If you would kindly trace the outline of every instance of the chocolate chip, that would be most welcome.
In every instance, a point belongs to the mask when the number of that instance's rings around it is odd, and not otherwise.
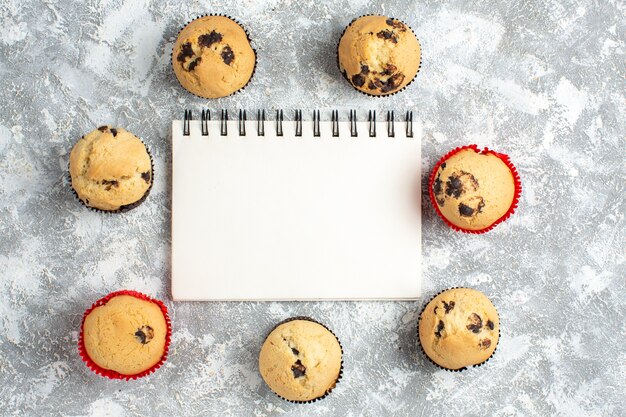
[[[441,331],[445,330],[444,329],[444,325],[443,321],[439,320],[435,333],[434,333],[437,338],[440,338],[441,336]]]
[[[475,215],[481,212],[484,207],[484,200],[481,196],[477,196],[465,201],[464,203],[459,203],[459,211],[460,215],[466,217],[470,217]]]
[[[198,45],[202,47],[209,47],[214,43],[220,42],[223,38],[221,34],[213,30],[213,31],[208,34],[204,34],[199,36],[198,39]]]
[[[467,191],[466,187],[473,189],[475,192],[479,186],[478,182],[474,176],[470,173],[463,171],[459,171],[461,172],[456,172],[450,175],[446,184],[446,191],[445,191],[448,196],[453,196],[458,199],[463,193]]]
[[[374,80],[370,82],[369,87],[373,89],[382,89],[384,85],[383,81],[379,78],[375,78]]]
[[[372,90],[376,88],[377,88],[375,84],[374,85],[373,81],[370,81],[368,85],[368,88]]]
[[[393,90],[402,83],[405,77],[404,74],[400,73],[396,73],[396,74],[390,77],[385,81],[381,81],[379,80],[382,84],[380,88],[381,92],[385,93]]]
[[[106,132],[108,130],[108,126],[101,126],[97,128],[99,129],[98,130],[102,132]]]
[[[361,74],[365,75],[369,73],[369,67],[366,65],[361,65]]]
[[[140,343],[145,344],[149,343],[153,338],[154,336],[154,331],[150,326],[144,325],[136,331],[134,335],[138,340]]]
[[[406,29],[405,25],[401,22],[396,20],[391,19],[387,19],[386,22],[386,24],[393,27],[397,29],[401,29],[401,31],[405,31]]]
[[[234,52],[233,52],[231,48],[227,45],[228,46],[225,46],[221,53],[221,56],[224,62],[228,65],[232,63],[235,58]]]
[[[298,354],[299,356],[299,351],[295,348],[291,348],[293,354],[297,356]]]
[[[446,183],[446,187],[445,191],[446,195],[450,196],[454,196],[455,198],[459,198],[464,191],[463,185],[461,179],[455,175],[451,175]]]
[[[149,183],[151,179],[151,174],[148,170],[147,172],[143,172],[141,175],[141,178],[147,183]]]
[[[388,80],[388,84],[389,84],[389,80],[392,80],[395,85],[396,86],[400,85],[404,80],[405,79],[405,75],[402,73],[396,73]]]
[[[448,314],[455,306],[455,301],[451,301],[448,303],[444,301],[442,301],[444,305],[445,313]]]
[[[398,40],[393,31],[391,31],[386,29],[377,33],[377,37],[385,40],[389,40],[394,43],[397,43]]]
[[[191,43],[187,42],[181,46],[181,52],[178,54],[177,59],[179,62],[184,63],[186,58],[194,56],[194,52],[192,48]]]
[[[483,324],[482,325],[482,320],[478,314],[474,313],[472,313],[468,318],[468,323],[466,327],[466,328],[474,333],[478,333],[481,331]]]
[[[436,178],[433,185],[433,191],[436,196],[436,200],[439,206],[443,208],[445,201],[443,197],[443,189],[442,182],[440,178],[440,173]]]
[[[103,180],[102,179],[101,184],[106,186],[105,189],[107,191],[111,190],[112,187],[118,188],[119,184],[117,180]]]
[[[444,161],[440,166],[441,170],[444,170],[446,168],[446,164]]]
[[[401,84],[404,79],[404,74],[398,73],[387,79],[387,81],[386,81],[381,89],[382,92],[388,92],[394,90],[395,88]]]
[[[188,67],[188,71],[193,71],[197,65],[201,62],[201,57],[196,57],[198,58],[192,61],[191,61]]]
[[[116,136],[118,132],[117,129],[113,128],[111,128],[110,131],[112,134],[114,138]]]
[[[441,194],[443,190],[442,187],[442,183],[439,175],[438,175],[435,180],[433,186],[433,190],[436,195],[437,195]]]
[[[364,76],[360,74],[356,74],[351,77],[352,84],[358,87],[362,87],[364,85],[365,81],[365,80]]]
[[[491,340],[487,338],[485,339],[480,340],[479,345],[480,348],[484,349],[489,348],[491,344]]]
[[[293,371],[294,378],[299,378],[305,375],[306,371],[306,368],[299,359],[291,366],[292,373]]]
[[[390,75],[394,73],[397,69],[397,68],[395,65],[391,64],[387,64],[384,71],[381,73],[385,75]]]
[[[478,189],[478,182],[474,176],[474,175],[468,172],[464,171],[460,171],[462,177],[464,177],[469,184],[470,184],[474,191]]]
[[[435,306],[433,310],[433,312],[436,316],[437,312],[438,306]]]
[[[474,209],[462,203],[460,203],[459,206],[459,212],[461,216],[467,217],[471,217],[474,213]]]
[[[494,330],[494,323],[490,320],[487,321],[487,326],[490,330]]]

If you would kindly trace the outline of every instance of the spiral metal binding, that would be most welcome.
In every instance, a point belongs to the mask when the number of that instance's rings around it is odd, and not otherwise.
[[[297,137],[301,137],[302,135],[302,111],[300,110],[295,110],[295,125],[296,123],[295,130],[295,136]]]
[[[228,110],[224,109],[221,110],[220,127],[220,132],[221,136],[227,136],[228,134],[228,123],[227,123],[229,119],[228,116]]]
[[[190,122],[192,119],[192,114],[191,110],[185,110],[183,126],[183,135],[185,136],[189,136],[190,134]]]
[[[264,126],[265,124],[265,111],[264,109],[262,110],[258,110],[257,113],[257,132],[258,136],[264,136],[265,134]]]
[[[350,124],[350,129],[351,135],[352,137],[356,137],[358,136],[357,125],[357,121],[356,110],[350,110],[350,114],[349,118]]]
[[[387,137],[395,138],[395,111],[390,110],[386,112],[386,123]],[[211,119],[211,110],[203,109],[201,115],[201,133],[203,137],[209,135],[209,123]],[[237,119],[239,136],[246,136],[247,110],[239,109]],[[295,137],[303,137],[303,117],[302,110],[298,109],[294,111],[295,131]],[[228,136],[228,125],[229,117],[227,109],[221,109],[219,120],[220,124],[220,136]],[[265,136],[265,128],[266,114],[264,109],[259,109],[257,113],[257,136]],[[357,111],[352,108],[349,112],[350,137],[358,137],[357,129],[358,125]],[[331,117],[332,137],[340,137],[339,118],[339,110],[331,110]],[[284,136],[284,111],[279,108],[276,112],[276,136],[280,137]],[[371,109],[368,113],[368,131],[369,137],[376,137],[376,111]],[[321,137],[320,123],[321,119],[320,110],[313,110],[313,137]],[[413,111],[407,111],[405,116],[406,132],[406,138],[413,138]],[[190,136],[190,123],[192,119],[192,110],[185,110],[183,125],[183,136]]]
[[[387,131],[388,137],[395,137],[394,124],[394,111],[387,111]]]
[[[413,115],[412,111],[407,111],[406,118],[406,137],[409,138],[413,138]]]
[[[319,110],[314,110],[313,113],[313,133],[314,137],[319,137],[320,135],[320,114]]]
[[[207,136],[209,135],[208,128],[208,121],[210,121],[210,110],[206,109],[208,110],[203,109],[202,111],[201,122],[201,126],[202,136]]]
[[[240,110],[242,109],[239,110],[238,119],[239,135],[242,136],[246,136],[246,125],[245,125],[247,118],[246,114],[246,110]]]
[[[339,120],[338,110],[334,110],[333,109],[331,118],[332,124],[332,136],[335,137],[339,137],[339,127],[338,118]]]
[[[370,110],[368,114],[369,130],[369,136],[372,137],[376,137],[376,111],[374,110],[375,111]]]
[[[283,110],[277,110],[276,113],[276,136],[282,137],[283,135],[283,125],[282,127],[283,121]]]

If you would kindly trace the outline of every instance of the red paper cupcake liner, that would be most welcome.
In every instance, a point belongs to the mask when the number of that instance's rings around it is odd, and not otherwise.
[[[249,33],[247,29],[239,20],[232,17],[231,15],[219,13],[204,13],[206,14],[199,15],[193,19],[189,20],[185,25],[180,28],[177,34],[177,39],[181,32],[192,22],[203,17],[214,16],[225,17],[233,21],[243,29],[255,55],[255,61],[253,70],[246,84],[237,90],[225,96],[216,98],[209,98],[198,95],[190,91],[184,87],[174,72],[174,59],[173,54],[176,41],[175,41],[170,54],[170,62],[172,70],[179,85],[187,92],[198,98],[205,100],[217,100],[235,95],[241,92],[249,85],[255,74],[258,62],[258,54],[256,49],[252,47],[252,41]]]
[[[487,232],[506,220],[514,213],[518,205],[522,190],[521,180],[517,170],[507,155],[490,150],[486,146],[481,152],[476,144],[473,144],[455,148],[442,157],[435,165],[429,178],[428,185],[428,191],[432,205],[440,218],[451,228],[456,231],[471,234],[482,234]],[[448,159],[459,152],[467,149],[471,149],[480,154],[491,154],[502,160],[510,170],[513,176],[515,189],[512,203],[507,212],[486,228],[478,230],[471,230],[462,228],[450,222],[441,212],[437,203],[433,190],[433,186],[437,172],[442,164]]]
[[[354,86],[351,82],[345,71],[341,69],[339,58],[339,46],[342,38],[347,30],[354,22],[363,17],[370,16],[383,16],[385,15],[373,14],[365,14],[351,20],[349,24],[344,29],[338,40],[336,48],[336,61],[339,71],[349,84],[353,88],[360,93],[370,97],[381,98],[393,96],[403,91],[414,82],[421,70],[423,55],[423,51],[421,43],[414,30],[405,22],[399,19],[389,16],[385,16],[385,17],[402,22],[407,27],[411,30],[417,40],[420,47],[420,62],[415,76],[402,88],[392,93],[376,95],[363,91]]]
[[[285,323],[297,320],[304,320],[319,324],[327,330],[334,336],[338,343],[340,347],[341,353],[341,361],[339,373],[336,380],[334,385],[327,390],[322,396],[309,400],[304,401],[292,400],[287,399],[281,396],[275,392],[268,386],[269,389],[278,397],[285,401],[297,404],[307,404],[316,402],[325,398],[331,393],[340,381],[342,379],[344,366],[343,357],[344,353],[342,344],[338,337],[337,337],[333,331],[323,324],[307,316],[295,316],[284,320],[275,325],[270,331],[266,337],[273,332],[276,328]]]
[[[431,301],[439,295],[446,291],[453,289],[463,289],[461,288],[473,289],[468,287],[451,287],[440,291],[431,297],[424,305],[422,309],[418,318],[417,334],[418,340],[418,344],[422,353],[427,359],[432,364],[441,369],[451,372],[460,372],[464,371],[468,369],[468,367],[464,367],[455,369],[446,368],[438,364],[427,355],[422,345],[421,340],[419,336],[419,326],[424,312]],[[472,367],[480,367],[489,361],[494,355],[496,351],[501,338],[501,320],[498,312],[498,319],[499,323],[498,330],[498,340],[494,349],[494,350],[490,356],[482,362],[469,366]]]
[[[169,348],[171,341],[171,320],[170,320],[167,307],[159,300],[150,297],[137,291],[129,290],[122,290],[113,292],[98,300],[88,309],[85,312],[82,319],[78,345],[79,354],[87,366],[94,372],[99,375],[112,379],[127,380],[134,380],[148,375],[160,368],[167,359]],[[122,295],[128,295],[157,304],[162,312],[165,318],[167,330],[166,331],[164,351],[160,360],[150,368],[137,374],[129,375],[122,374],[115,371],[103,368],[93,362],[87,353],[84,342],[84,322],[89,313],[96,308],[105,305],[110,299]]]

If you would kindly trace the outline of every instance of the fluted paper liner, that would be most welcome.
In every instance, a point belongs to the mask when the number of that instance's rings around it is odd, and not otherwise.
[[[85,203],[78,195],[78,194],[72,185],[72,180],[68,161],[68,171],[67,176],[69,183],[70,189],[75,198],[85,207],[93,211],[102,213],[113,214],[125,213],[137,207],[143,203],[149,195],[154,183],[155,172],[154,167],[154,162],[153,157],[150,151],[146,145],[141,138],[138,138],[142,143],[146,149],[150,159],[151,165],[151,179],[149,187],[144,194],[140,199],[132,203],[122,206],[116,210],[105,210],[90,206]]]
[[[348,81],[349,85],[357,91],[365,95],[378,98],[390,97],[405,90],[408,86],[412,84],[421,70],[423,51],[421,43],[414,31],[406,22],[396,18],[388,16],[376,14],[365,14],[353,19],[344,29],[338,40],[336,50],[336,60],[338,69],[346,81]],[[382,16],[402,22],[407,28],[409,28],[416,38],[420,47],[420,61],[417,72],[411,80],[403,87],[401,89],[391,93],[376,95],[368,93],[357,88],[351,83],[345,71],[342,71],[339,59],[339,45],[347,29],[356,21],[361,18],[367,16]]]
[[[422,316],[427,307],[433,299],[442,293],[449,290],[456,289],[463,289],[461,288],[473,289],[468,287],[451,287],[440,291],[431,297],[424,305],[420,313],[418,320],[417,333],[418,343],[423,354],[432,364],[441,369],[452,372],[459,372],[464,371],[468,369],[468,367],[464,367],[457,369],[452,369],[446,368],[438,364],[429,357],[426,353],[422,345],[421,340],[419,336],[419,326],[421,322]],[[490,356],[482,362],[474,365],[470,365],[470,367],[479,367],[483,365],[489,361],[494,355],[497,349],[501,336],[501,322],[500,317],[498,312],[498,318],[499,322],[498,329],[498,341],[494,350]]]
[[[442,157],[435,165],[429,178],[428,185],[428,191],[432,205],[440,218],[453,230],[471,234],[480,234],[488,232],[501,223],[508,219],[515,211],[518,205],[522,189],[521,180],[517,170],[506,154],[499,153],[491,150],[485,147],[481,152],[477,145],[473,144],[455,148]],[[433,190],[433,186],[436,176],[441,164],[457,153],[466,149],[470,149],[480,154],[490,154],[495,156],[502,160],[510,170],[514,180],[514,187],[515,187],[513,199],[510,207],[503,215],[490,225],[483,229],[477,230],[471,230],[462,228],[450,222],[441,212],[437,203]]]
[[[98,300],[88,309],[85,312],[82,319],[78,344],[79,353],[82,359],[85,363],[94,373],[111,379],[130,380],[134,380],[148,375],[160,368],[167,359],[169,348],[171,341],[171,322],[167,308],[162,302],[139,292],[131,290],[122,290],[113,292]],[[104,305],[113,298],[122,295],[128,295],[157,304],[164,315],[167,329],[165,339],[164,351],[160,361],[148,369],[139,373],[131,375],[127,375],[111,370],[103,368],[98,365],[91,359],[87,353],[84,342],[84,322],[89,313],[96,308]]]
[[[343,348],[339,339],[332,330],[331,330],[323,324],[309,317],[305,316],[296,316],[282,321],[277,324],[269,331],[267,336],[272,333],[275,329],[281,325],[291,321],[302,320],[310,321],[316,323],[320,325],[330,332],[336,339],[339,344],[341,351],[341,356],[342,356],[339,373],[334,385],[327,390],[322,396],[309,400],[305,401],[291,400],[285,398],[281,396],[276,393],[268,386],[273,393],[280,398],[291,403],[302,404],[314,403],[327,397],[340,381],[343,375],[343,355],[344,353]]]
[[[258,60],[258,54],[255,48],[252,47],[252,43],[250,35],[248,31],[240,21],[227,14],[215,13],[206,13],[198,16],[190,20],[182,27],[178,31],[176,39],[177,39],[181,31],[192,22],[198,19],[209,16],[218,16],[225,17],[235,22],[243,29],[255,55],[255,61],[252,73],[244,86],[226,96],[215,98],[209,98],[200,96],[186,89],[180,82],[174,71],[174,60],[173,53],[176,40],[170,53],[170,61],[172,69],[172,72],[180,86],[186,91],[194,96],[204,100],[215,100],[232,96],[244,90],[249,84],[253,78],[256,71]]]

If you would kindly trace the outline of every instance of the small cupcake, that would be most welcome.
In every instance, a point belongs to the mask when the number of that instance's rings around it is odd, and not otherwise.
[[[300,403],[311,402],[324,397],[333,389],[341,376],[342,370],[342,349],[338,340],[332,332],[322,325],[308,318],[299,317],[287,320],[275,327],[267,337],[261,349],[259,357],[259,368],[261,376],[274,393],[286,400]]]
[[[419,341],[424,352],[433,363],[447,370],[461,370],[467,367],[481,364],[488,360],[495,351],[499,338],[499,316],[491,301],[481,292],[473,289],[465,288],[457,288],[447,290],[439,294],[430,301],[421,313],[419,324]]]
[[[485,149],[481,153],[475,144],[453,150],[442,158],[435,166],[431,174],[429,184],[429,192],[433,206],[441,218],[453,229],[468,233],[485,233],[509,217],[515,211],[521,192],[521,184],[517,171],[506,155]]]
[[[420,44],[410,27],[398,20],[384,16],[371,15],[358,18],[351,22],[344,32],[338,46],[338,59],[339,69],[354,88],[369,95],[382,96],[393,94],[403,89],[414,79],[420,68],[421,60]]]
[[[206,16],[195,19],[181,30],[174,46],[172,56],[172,63],[174,71],[181,85],[191,93],[204,98],[218,98],[227,96],[243,88],[250,80],[254,72],[256,61],[256,55],[250,44],[249,38],[243,28],[230,18],[223,16]]]
[[[88,367],[98,374],[113,379],[135,379],[153,373],[166,360],[171,336],[171,328],[167,309],[163,303],[135,291],[117,291],[99,300],[84,313],[79,340],[79,352]]]
[[[80,201],[89,207],[104,211],[127,211],[139,205],[148,195],[152,185],[152,163],[150,155],[142,141],[131,133],[121,128],[113,128],[109,126],[103,126],[82,137],[73,148],[70,155],[69,169],[72,187]]]

